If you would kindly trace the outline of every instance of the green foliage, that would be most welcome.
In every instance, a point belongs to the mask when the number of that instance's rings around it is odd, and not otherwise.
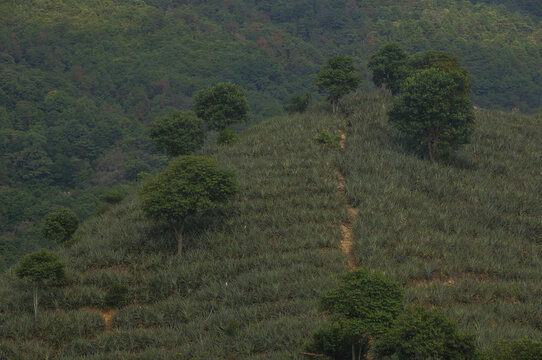
[[[222,169],[218,167],[215,160],[197,156],[181,156],[170,163],[169,167],[157,176],[146,181],[140,193],[143,209],[146,215],[156,221],[163,221],[169,224],[176,224],[184,221],[186,217],[199,213],[204,213],[212,209],[218,204],[225,201],[238,192],[235,182],[235,173],[231,170]]]
[[[411,76],[414,72],[432,69],[447,73],[452,72],[457,72],[462,74],[465,79],[465,84],[462,93],[466,98],[469,98],[471,89],[470,75],[465,68],[463,68],[457,56],[447,52],[430,50],[430,51],[421,52],[411,55],[406,62],[406,66]]]
[[[452,152],[458,149],[460,145],[468,143],[474,125],[474,112],[471,101],[464,94],[469,92],[468,80],[460,73],[455,71],[445,72],[432,68],[412,74],[404,81],[402,91],[402,96],[395,101],[393,108],[389,112],[390,122],[413,141],[415,149],[419,152],[428,156],[431,161],[440,160],[449,161]]]
[[[394,322],[388,332],[377,340],[372,351],[376,358],[391,358],[400,360],[421,359],[441,359],[446,360],[469,359],[473,360],[478,358],[476,352],[475,340],[474,336],[461,334],[457,324],[450,321],[441,310],[429,310],[419,307],[405,309]]]
[[[9,223],[2,219],[3,235],[20,239],[19,253],[40,248],[39,223],[44,214],[54,206],[71,207],[83,219],[95,214],[101,187],[136,180],[139,172],[147,172],[163,163],[163,158],[155,153],[146,128],[152,120],[176,109],[189,109],[196,91],[220,82],[231,81],[244,87],[256,121],[280,114],[284,103],[294,94],[303,91],[316,91],[314,77],[330,54],[351,54],[362,67],[380,46],[391,41],[399,42],[409,53],[438,49],[456,55],[471,75],[473,103],[484,108],[517,109],[527,112],[537,111],[542,103],[540,78],[542,70],[541,22],[531,14],[541,13],[537,2],[532,0],[488,0],[472,2],[448,0],[362,1],[260,1],[247,3],[241,0],[179,3],[168,0],[150,0],[139,3],[106,1],[80,4],[81,0],[57,2],[54,7],[23,0],[15,8],[10,1],[0,5],[0,42],[2,46],[0,73],[0,169],[7,168],[10,172],[0,172],[0,188],[14,190],[20,194],[19,198],[10,197],[13,203],[4,202],[0,214],[10,213]],[[16,202],[24,197],[30,198],[28,207],[19,207]],[[81,203],[81,197],[94,198],[86,204]],[[17,253],[5,254],[11,259],[18,259]]]
[[[336,111],[338,100],[343,96],[357,89],[361,82],[361,75],[357,73],[353,58],[345,55],[339,55],[329,58],[316,77],[315,83],[318,88],[329,93],[329,100],[331,101],[334,113]]]
[[[408,53],[403,48],[399,43],[391,42],[392,43],[387,43],[381,47],[372,55],[368,64],[368,68],[372,71],[372,80],[377,87],[380,87],[384,85],[394,94],[399,93],[402,83],[407,76],[408,72],[407,61],[409,57]]]
[[[104,300],[105,304],[110,307],[115,308],[120,308],[126,306],[129,300],[128,296],[129,292],[128,288],[125,284],[121,283],[115,283],[110,286],[105,295]]]
[[[59,329],[59,337],[40,327],[34,327],[30,313],[31,293],[22,287],[21,281],[8,274],[0,275],[0,339],[0,350],[5,343],[14,358],[33,358],[94,359],[174,359],[180,356],[186,359],[255,359],[263,357],[278,360],[296,357],[302,345],[323,321],[317,311],[319,295],[336,286],[338,274],[345,272],[346,258],[339,248],[340,229],[335,225],[347,219],[346,209],[336,190],[336,176],[332,165],[337,154],[325,153],[315,156],[319,149],[313,139],[321,129],[334,130],[341,126],[341,119],[314,112],[288,117],[275,118],[243,131],[243,140],[227,146],[208,144],[202,151],[222,166],[235,170],[242,193],[220,207],[217,212],[224,214],[218,221],[210,217],[191,216],[186,222],[184,237],[187,246],[181,262],[174,254],[175,246],[169,229],[156,225],[144,215],[137,196],[130,192],[124,201],[110,209],[106,216],[93,217],[82,224],[77,235],[79,239],[72,247],[58,249],[66,263],[70,286],[62,288],[43,288],[40,292],[40,307],[47,308],[36,321],[56,330],[64,325],[66,330]],[[104,296],[114,283],[125,283],[130,289],[130,304],[116,312],[112,319],[112,331],[105,331],[104,321],[90,309],[104,309]]]
[[[65,280],[64,264],[62,263],[58,254],[42,249],[42,250],[25,255],[20,261],[15,270],[16,275],[21,278],[26,278],[32,282],[37,284],[41,284],[46,282],[59,283]]]
[[[343,359],[347,360],[352,358],[352,342],[358,343],[359,339],[353,339],[349,331],[350,330],[344,323],[335,321],[329,321],[313,332],[312,341],[304,345],[305,350],[313,353],[324,354],[336,360]],[[363,342],[363,348],[358,352],[364,355],[367,353],[367,344]]]
[[[226,83],[219,83],[214,86],[201,90],[195,95],[194,102],[195,113],[204,120],[207,125],[211,128],[218,131],[224,130],[228,126],[232,124],[248,120],[250,109],[246,96],[246,92],[241,86],[228,82]]]
[[[430,163],[408,153],[397,142],[398,132],[389,124],[387,113],[392,105],[391,97],[376,93],[349,95],[341,101],[351,115],[347,119],[353,126],[346,128],[346,146],[338,167],[344,169],[348,202],[360,209],[354,228],[353,252],[356,263],[385,273],[405,286],[406,303],[442,307],[447,315],[458,321],[463,331],[476,333],[481,347],[486,349],[496,340],[528,336],[537,341],[542,341],[538,312],[542,290],[539,273],[542,263],[538,250],[528,251],[524,249],[539,249],[542,224],[542,193],[536,190],[541,182],[540,163],[542,156],[542,145],[538,135],[541,129],[542,117],[486,110],[476,110],[476,120],[470,143],[461,148],[451,164]]]
[[[344,275],[338,287],[324,294],[321,299],[321,310],[328,313],[332,323],[316,331],[313,337],[313,341],[306,346],[308,350],[319,352],[332,356],[338,356],[345,353],[346,349],[350,349],[353,358],[366,355],[370,341],[383,335],[402,309],[403,292],[397,284],[385,278],[382,274],[374,273],[364,269],[358,269]],[[344,359],[348,357],[336,357]]]
[[[495,343],[493,347],[487,353],[487,359],[498,360],[534,360],[542,358],[542,342],[534,341],[528,338],[520,338],[522,339],[508,340],[501,340]]]
[[[159,150],[165,150],[169,156],[175,157],[181,155],[189,155],[199,150],[203,145],[205,134],[203,121],[197,117],[195,113],[191,111],[176,111],[167,115],[155,119],[149,129],[149,134]]]
[[[299,95],[295,95],[291,97],[288,101],[286,105],[284,105],[284,110],[290,114],[297,113],[295,112],[301,113],[305,112],[312,99],[312,92],[306,92],[304,96]]]
[[[100,195],[100,199],[106,202],[107,203],[112,205],[120,203],[124,198],[125,194],[122,190],[110,190]]]
[[[236,132],[230,129],[225,129],[221,131],[220,131],[216,140],[217,145],[229,144],[234,142],[239,141],[239,137],[236,133]]]
[[[69,241],[79,226],[79,221],[77,216],[71,209],[65,208],[47,214],[43,217],[40,230],[43,237],[49,241],[60,243],[65,243]]]
[[[326,130],[322,130],[315,138],[315,142],[325,148],[335,148],[339,146],[339,141],[340,143],[341,136],[337,134],[334,134]]]
[[[157,176],[146,181],[140,192],[143,210],[148,217],[158,222],[165,222],[174,228],[178,239],[178,257],[182,255],[182,235],[186,218],[197,213],[206,213],[213,209],[217,204],[225,202],[239,191],[235,181],[235,173],[231,170],[223,169],[218,167],[215,160],[203,157],[193,156],[181,156],[170,163],[169,167]]]

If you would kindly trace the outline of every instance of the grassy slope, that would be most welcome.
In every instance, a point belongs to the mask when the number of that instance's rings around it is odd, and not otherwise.
[[[542,266],[542,117],[481,110],[477,111],[477,125],[471,143],[461,151],[456,162],[450,166],[431,164],[407,153],[397,145],[396,134],[387,122],[385,114],[391,103],[389,99],[374,95],[363,95],[361,99],[353,97],[344,103],[352,112],[345,153],[341,167],[346,172],[348,200],[360,207],[356,228],[355,258],[358,264],[385,271],[389,276],[406,284],[408,301],[445,307],[448,313],[459,320],[465,328],[478,333],[480,343],[485,346],[495,339],[528,336],[542,341],[542,284],[540,277]]]
[[[43,291],[41,295],[42,313],[38,322],[33,323],[31,290],[11,274],[0,281],[0,358],[42,359],[47,354],[64,359],[144,359],[293,358],[321,320],[316,309],[319,295],[336,284],[337,274],[346,271],[346,257],[339,250],[340,231],[338,225],[346,217],[344,204],[336,192],[337,185],[333,167],[336,154],[324,152],[313,143],[314,136],[323,129],[334,130],[338,124],[327,115],[308,114],[304,116],[275,119],[244,132],[242,141],[232,146],[208,149],[205,153],[218,159],[220,165],[237,170],[242,194],[231,204],[219,210],[220,217],[195,221],[187,225],[184,256],[181,262],[175,256],[175,238],[170,230],[153,225],[143,218],[134,195],[108,213],[86,222],[77,233],[78,241],[71,249],[60,250],[69,270],[70,284],[65,289]],[[104,295],[109,286],[118,281],[128,284],[133,302],[120,310],[113,316],[112,331],[106,333],[104,321],[94,312],[82,308],[104,309]]]
[[[357,264],[384,271],[407,286],[407,301],[443,307],[465,327],[478,333],[483,347],[495,339],[527,335],[542,340],[540,271],[542,267],[541,178],[542,151],[540,117],[480,110],[472,145],[466,146],[452,166],[433,165],[405,152],[396,142],[396,135],[385,119],[391,99],[374,94],[352,96],[343,103],[349,112],[345,156],[321,152],[312,141],[320,129],[332,130],[342,126],[339,120],[317,113],[271,121],[246,131],[241,142],[230,147],[206,149],[206,153],[217,158],[221,165],[236,169],[243,192],[233,203],[219,210],[221,218],[196,220],[187,226],[185,258],[180,262],[173,255],[176,243],[170,230],[154,226],[144,219],[133,196],[104,216],[86,222],[78,233],[79,242],[61,253],[69,268],[71,282],[65,289],[42,291],[43,314],[37,323],[33,322],[30,289],[9,274],[0,280],[0,353],[9,358],[44,358],[47,353],[66,359],[131,359],[205,358],[291,359],[321,320],[317,312],[317,296],[337,282],[337,274],[345,271],[346,258],[339,250],[339,223],[347,221],[346,209],[336,191],[337,180],[332,166],[338,161],[346,176],[349,201],[360,207],[354,250]],[[99,315],[82,308],[104,308],[104,292],[118,280],[128,284],[133,302],[116,313],[109,333]]]

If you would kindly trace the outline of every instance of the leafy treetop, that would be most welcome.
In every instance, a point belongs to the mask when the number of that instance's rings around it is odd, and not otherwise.
[[[447,319],[441,310],[428,310],[418,307],[408,308],[398,316],[393,325],[387,333],[378,339],[372,352],[377,358],[392,357],[401,360],[417,359],[468,360],[477,360],[475,340],[474,336],[460,333],[457,324]]]
[[[211,128],[218,131],[224,130],[228,126],[234,123],[238,123],[247,120],[250,109],[246,96],[246,91],[240,86],[227,81],[226,83],[219,83],[209,88],[201,90],[195,95],[194,105],[195,113],[204,120],[207,125]]]
[[[392,42],[384,45],[372,56],[368,64],[369,69],[372,71],[372,79],[376,86],[380,87],[384,85],[394,94],[398,93],[402,82],[406,77],[408,72],[406,64],[409,57],[408,53],[397,42]]]
[[[36,284],[43,283],[47,281],[51,281],[57,283],[62,282],[65,278],[64,266],[60,259],[59,255],[43,248],[42,250],[25,255],[20,261],[15,270],[16,275],[21,278],[26,278]]]
[[[42,220],[41,227],[41,232],[45,239],[61,243],[67,242],[78,228],[79,222],[77,215],[71,210],[67,208],[47,213]]]
[[[353,58],[345,55],[339,55],[329,58],[317,76],[315,83],[316,83],[317,87],[328,92],[330,101],[332,102],[333,112],[336,112],[338,100],[344,95],[356,89],[361,84],[361,75],[357,73]]]
[[[149,135],[154,141],[158,150],[165,150],[169,156],[190,155],[200,149],[203,145],[205,135],[203,120],[197,117],[193,111],[176,111],[167,115],[155,119],[152,124],[149,130]]]
[[[175,229],[178,240],[178,255],[181,256],[182,250],[182,233],[184,226],[184,222],[186,218],[199,212],[205,212],[211,210],[219,203],[224,202],[239,191],[235,182],[235,173],[231,170],[224,169],[217,167],[216,160],[197,156],[181,156],[170,163],[169,167],[156,177],[148,180],[140,192],[143,210],[148,217],[156,221],[165,222]]]
[[[373,273],[364,269],[360,269],[346,274],[337,288],[326,293],[321,300],[321,309],[328,312],[336,317],[350,320],[356,324],[357,332],[361,335],[374,337],[384,333],[395,317],[401,311],[403,296],[403,292],[399,286],[379,273]]]
[[[423,154],[427,154],[430,160],[434,161],[439,159],[446,160],[450,157],[451,152],[469,141],[469,137],[473,130],[474,116],[472,103],[467,95],[470,91],[468,81],[462,73],[455,71],[445,72],[432,68],[415,73],[406,79],[403,85],[401,97],[395,100],[393,108],[389,112],[390,122],[414,141],[416,150]]]

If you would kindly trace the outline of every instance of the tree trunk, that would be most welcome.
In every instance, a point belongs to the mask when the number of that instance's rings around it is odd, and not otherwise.
[[[434,162],[434,150],[431,145],[431,141],[428,141],[428,150],[429,158],[431,162]]]
[[[356,360],[356,355],[355,357],[356,353],[355,348],[355,344],[353,341],[352,346],[352,360]]]
[[[175,227],[174,229],[178,240],[178,254],[177,254],[179,258],[182,258],[182,239],[184,227],[184,221],[183,219],[179,228]]]
[[[38,287],[36,283],[34,286],[34,293],[33,300],[34,310],[35,320],[37,319],[38,307]]]

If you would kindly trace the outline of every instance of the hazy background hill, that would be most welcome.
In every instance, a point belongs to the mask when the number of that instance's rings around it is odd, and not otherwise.
[[[71,206],[82,219],[94,214],[100,203],[99,196],[108,188],[136,180],[139,173],[151,171],[165,164],[165,158],[155,152],[148,140],[145,127],[157,116],[178,108],[189,108],[195,91],[220,81],[234,81],[247,89],[255,121],[281,113],[283,102],[297,91],[314,90],[313,79],[325,59],[334,54],[345,53],[355,56],[365,77],[364,88],[371,88],[370,76],[365,69],[368,58],[381,45],[391,40],[400,41],[409,52],[431,49],[444,50],[457,54],[472,75],[474,104],[486,107],[536,112],[542,106],[542,24],[540,20],[541,5],[534,1],[499,1],[474,4],[467,1],[435,0],[423,1],[325,1],[321,0],[267,1],[216,0],[212,1],[84,1],[72,0],[44,1],[9,1],[0,4],[0,181],[0,222],[3,226],[0,242],[0,267],[6,266],[21,254],[34,248],[41,242],[36,224],[46,212],[60,206]]]

